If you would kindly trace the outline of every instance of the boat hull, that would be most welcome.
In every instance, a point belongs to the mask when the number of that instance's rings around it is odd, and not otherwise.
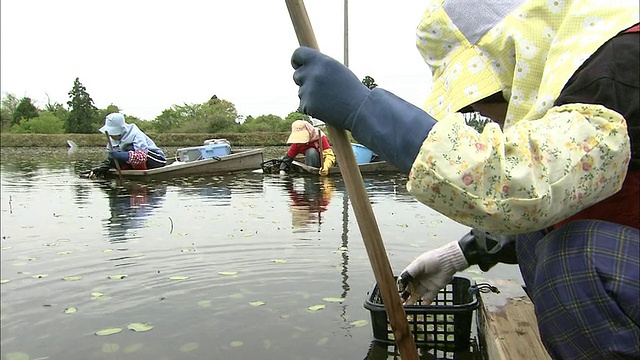
[[[145,170],[121,170],[122,178],[133,178],[137,179],[148,178],[167,178],[197,176],[216,175],[248,170],[253,170],[259,168],[264,159],[264,149],[253,149],[247,150],[234,151],[229,155],[219,157],[188,162],[175,162],[160,168]],[[109,175],[112,177],[119,177],[116,169],[110,169]]]

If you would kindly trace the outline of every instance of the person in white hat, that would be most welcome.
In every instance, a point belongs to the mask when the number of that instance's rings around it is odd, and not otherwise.
[[[103,176],[108,169],[115,167],[116,161],[122,170],[128,169],[143,170],[162,167],[166,165],[166,157],[162,150],[157,146],[153,140],[142,131],[134,124],[126,124],[124,115],[120,113],[111,113],[106,116],[104,125],[98,130],[102,133],[108,133],[110,143],[106,145],[108,152],[108,157],[106,161],[98,167],[89,172],[81,174],[81,176],[92,178],[98,176]]]
[[[407,188],[419,201],[473,230],[461,239],[421,255],[401,272],[399,288],[408,304],[422,297],[428,304],[456,272],[476,263],[486,270],[498,262],[517,262],[535,308],[542,341],[553,359],[640,359],[640,255],[640,150],[639,5],[637,0],[602,1],[488,0],[430,0],[417,29],[417,46],[432,72],[433,85],[423,110],[380,88],[369,89],[343,64],[313,49],[302,47],[293,52],[294,82],[299,85],[300,111],[334,126],[350,130],[354,138],[408,175]],[[466,124],[464,112],[475,111],[494,120],[479,130]]]
[[[335,156],[326,136],[321,130],[315,127],[308,122],[303,120],[295,120],[291,126],[291,133],[286,142],[291,145],[284,157],[280,166],[280,174],[285,174],[295,157],[300,154],[304,154],[306,164],[320,169],[319,174],[323,176],[327,176],[329,171],[335,164]]]

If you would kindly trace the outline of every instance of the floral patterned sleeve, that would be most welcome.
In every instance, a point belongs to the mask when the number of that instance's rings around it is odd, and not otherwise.
[[[505,234],[516,234],[546,228],[614,194],[621,188],[630,158],[630,143],[625,119],[619,114],[600,105],[571,104],[553,108],[542,118],[534,121],[520,121],[503,132],[496,123],[487,124],[481,134],[467,124],[461,114],[452,114],[436,124],[423,144],[410,172],[407,188],[419,201],[456,221],[468,226],[490,232]]]

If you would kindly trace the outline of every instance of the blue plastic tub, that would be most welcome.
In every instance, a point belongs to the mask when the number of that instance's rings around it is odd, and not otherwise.
[[[351,144],[353,149],[353,151],[358,165],[359,164],[363,164],[370,163],[373,156],[373,152],[369,149],[362,145],[353,143]]]

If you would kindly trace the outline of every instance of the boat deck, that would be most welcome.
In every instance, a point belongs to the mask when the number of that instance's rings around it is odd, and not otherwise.
[[[532,359],[541,360],[551,359],[541,342],[532,301],[528,296],[519,282],[514,280],[491,280],[487,282],[497,287],[501,293],[482,293],[480,297],[480,306],[478,310],[478,332],[485,359],[492,360]]]

